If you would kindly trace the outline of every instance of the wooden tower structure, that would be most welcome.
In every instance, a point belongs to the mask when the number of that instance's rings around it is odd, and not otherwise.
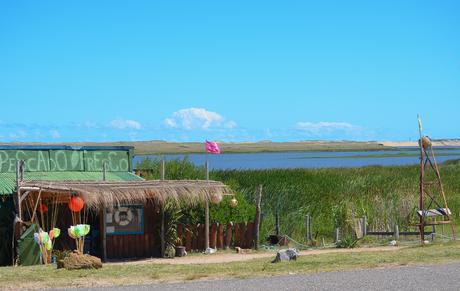
[[[419,219],[419,225],[421,244],[425,242],[424,232],[425,226],[436,225],[451,224],[452,228],[452,236],[455,240],[454,226],[453,228],[451,217],[451,212],[448,207],[447,200],[445,195],[438,165],[436,161],[435,155],[432,143],[429,137],[424,135],[423,134],[422,124],[420,116],[418,116],[418,120],[420,139],[419,138],[420,158],[419,206],[417,212]]]

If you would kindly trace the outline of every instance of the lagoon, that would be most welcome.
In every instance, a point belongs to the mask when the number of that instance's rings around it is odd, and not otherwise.
[[[419,163],[419,154],[418,150],[411,148],[402,148],[399,150],[383,151],[341,152],[274,152],[250,153],[236,153],[215,155],[209,154],[170,154],[164,155],[166,160],[182,159],[186,156],[194,165],[205,165],[206,158],[209,160],[210,168],[215,170],[248,169],[269,169],[308,168],[330,168],[374,166],[410,165]],[[445,148],[435,149],[436,159],[438,163],[454,159],[460,159],[460,148]],[[134,166],[145,158],[156,159],[161,159],[162,155],[151,155],[147,156],[134,156]]]

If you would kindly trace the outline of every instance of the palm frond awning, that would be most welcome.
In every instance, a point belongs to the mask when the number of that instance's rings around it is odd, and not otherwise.
[[[87,207],[94,209],[104,207],[122,204],[144,203],[151,199],[158,203],[163,203],[167,200],[171,200],[189,205],[193,205],[218,198],[230,192],[229,188],[221,182],[216,181],[194,180],[159,180],[137,181],[74,181],[29,180],[20,182],[20,188],[21,192],[40,193],[42,198],[53,197],[59,196],[59,200],[63,203],[67,202],[72,195],[78,195],[83,198]]]

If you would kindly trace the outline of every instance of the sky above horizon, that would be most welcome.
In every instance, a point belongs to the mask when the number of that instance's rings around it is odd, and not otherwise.
[[[63,142],[70,141],[118,141],[151,140],[186,141],[221,140],[226,141],[369,140],[416,140],[418,136],[417,113],[422,115],[425,133],[434,138],[459,138],[460,113],[460,1],[165,1],[1,1],[0,6],[0,142],[23,141]]]

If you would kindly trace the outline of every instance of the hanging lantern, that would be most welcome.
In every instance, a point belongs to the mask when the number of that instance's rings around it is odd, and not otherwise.
[[[78,212],[82,210],[84,206],[84,202],[83,199],[78,196],[72,196],[68,204],[69,209],[73,212]]]
[[[211,202],[214,204],[219,204],[222,200],[223,199],[222,195],[218,194],[213,194],[211,197]]]
[[[233,209],[234,208],[238,205],[238,200],[234,197],[230,200],[230,205]]]
[[[41,203],[38,207],[38,211],[41,213],[46,213],[48,210],[48,206],[45,204]]]

